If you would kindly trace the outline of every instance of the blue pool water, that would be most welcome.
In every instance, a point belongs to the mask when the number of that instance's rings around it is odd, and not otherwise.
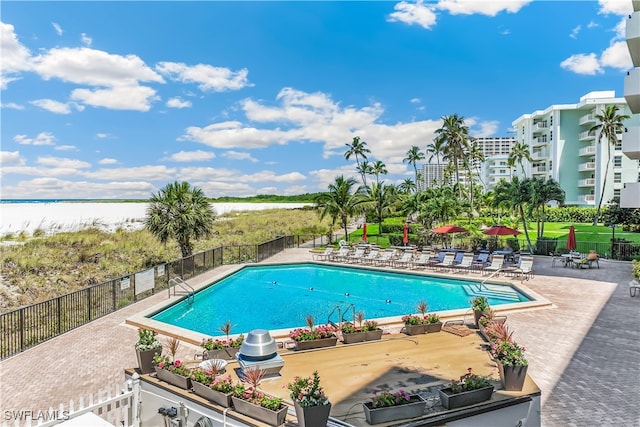
[[[429,312],[469,308],[472,295],[468,293],[469,289],[478,287],[478,282],[373,270],[312,264],[294,264],[290,265],[248,266],[196,293],[193,304],[185,300],[151,316],[155,320],[213,336],[223,335],[218,328],[228,320],[234,325],[233,334],[246,333],[257,328],[272,330],[306,326],[306,316],[313,315],[316,324],[326,324],[332,311],[331,321],[339,321],[337,307],[341,307],[341,312],[348,312],[344,319],[352,320],[351,304],[359,311],[363,311],[366,319],[399,316],[417,312],[416,307],[420,301],[427,301]],[[509,303],[531,301],[528,297],[511,286],[485,285],[490,290],[488,298],[491,306]]]

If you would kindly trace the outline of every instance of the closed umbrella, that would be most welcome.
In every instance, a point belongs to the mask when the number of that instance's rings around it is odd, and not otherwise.
[[[362,240],[365,241],[367,240],[367,223],[364,223],[362,227]]]
[[[569,233],[567,238],[566,247],[567,249],[571,251],[575,250],[577,246],[576,242],[575,229],[573,225],[571,225],[569,229]]]
[[[453,225],[446,225],[431,230],[432,232],[440,234],[451,234],[467,232],[468,230],[464,228]],[[452,236],[451,246],[453,247],[454,245],[454,236]]]
[[[408,228],[409,228],[407,223],[404,223],[403,236],[403,242],[406,246],[408,242],[409,241],[408,236]]]

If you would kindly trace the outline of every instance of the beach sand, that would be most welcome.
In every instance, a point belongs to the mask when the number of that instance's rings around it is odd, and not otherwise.
[[[120,228],[131,231],[142,228],[146,210],[148,204],[143,202],[136,203],[110,202],[47,202],[35,203],[0,203],[0,236],[5,236],[10,233],[17,234],[24,232],[31,234],[37,230],[41,230],[47,235],[59,232],[76,231],[90,227],[96,227],[111,232]],[[245,211],[281,208],[297,208],[309,205],[304,203],[212,203],[216,215],[224,214],[233,211]]]

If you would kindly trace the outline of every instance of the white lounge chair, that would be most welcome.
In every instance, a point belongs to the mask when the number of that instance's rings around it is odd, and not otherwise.
[[[354,262],[358,262],[363,258],[365,253],[365,249],[363,248],[357,248],[354,252],[354,253],[347,255],[345,259],[343,259],[347,262],[353,263]]]
[[[498,272],[502,270],[504,265],[505,256],[501,254],[494,254],[492,260],[491,259],[491,264],[485,267],[483,271],[494,272]]]
[[[334,249],[332,246],[328,246],[322,253],[318,254],[314,254],[313,257],[314,260],[320,260],[324,261],[329,259]]]
[[[391,265],[392,262],[395,254],[395,250],[385,250],[385,251],[381,253],[377,259],[375,260],[375,264],[379,266],[382,265]]]
[[[505,273],[510,274],[516,275],[520,275],[523,277],[521,278],[530,277],[533,275],[533,257],[521,257],[519,261],[518,265],[504,269]]]
[[[447,252],[449,253],[446,253],[442,262],[433,264],[431,265],[437,268],[441,268],[448,269],[448,268],[453,266],[454,264],[455,257],[455,253],[451,252]]]
[[[471,268],[474,261],[474,254],[472,253],[464,253],[462,259],[459,264],[454,264],[454,267],[457,269],[469,271]]]
[[[393,266],[396,267],[405,267],[412,264],[413,260],[413,252],[409,250],[410,251],[405,251],[401,257],[394,261],[393,262]]]
[[[434,256],[433,252],[422,252],[418,259],[413,262],[413,268],[425,268],[429,265],[430,259]]]
[[[350,249],[348,246],[341,246],[339,250],[337,252],[335,251],[330,255],[329,260],[334,261],[334,262],[341,261],[347,256],[348,256]]]
[[[364,264],[373,264],[379,256],[379,252],[380,253],[378,249],[371,249],[370,252],[360,259],[360,262]]]

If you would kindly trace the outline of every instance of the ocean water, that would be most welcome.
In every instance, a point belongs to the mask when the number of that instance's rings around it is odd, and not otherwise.
[[[121,202],[50,199],[44,199],[34,200],[25,199],[21,200],[0,200],[0,237],[10,233],[16,234],[24,231],[31,234],[39,228],[47,234],[66,231],[75,231],[89,227],[96,227],[109,231],[113,231],[120,228],[128,230],[134,230],[142,228],[148,204],[144,202]],[[310,205],[306,203],[212,203],[213,210],[219,215],[234,211],[244,211],[280,208],[297,208]]]

